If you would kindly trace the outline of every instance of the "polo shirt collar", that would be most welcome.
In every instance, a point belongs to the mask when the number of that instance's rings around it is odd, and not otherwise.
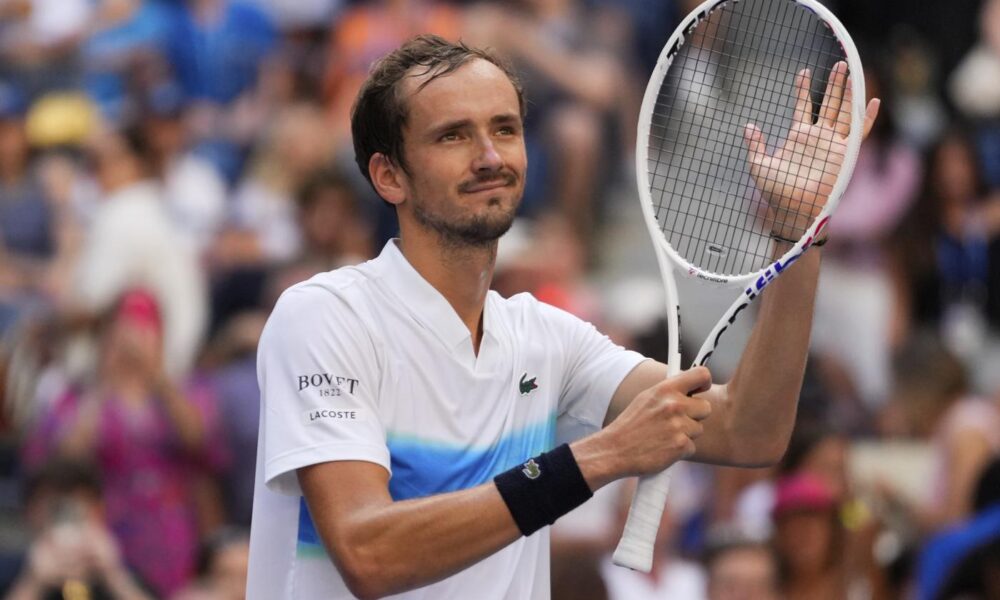
[[[445,297],[416,271],[402,253],[398,246],[398,239],[391,239],[385,246],[378,260],[384,266],[381,270],[386,286],[402,301],[418,321],[436,334],[448,348],[453,349],[472,337],[470,332]],[[484,333],[492,335],[492,323],[490,305],[490,297],[488,293],[484,309],[483,325]]]

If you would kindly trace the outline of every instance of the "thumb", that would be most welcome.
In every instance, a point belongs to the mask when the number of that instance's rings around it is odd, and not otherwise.
[[[766,146],[762,131],[754,124],[747,124],[744,129],[744,136],[749,152],[749,160],[753,163],[759,163],[766,157]]]

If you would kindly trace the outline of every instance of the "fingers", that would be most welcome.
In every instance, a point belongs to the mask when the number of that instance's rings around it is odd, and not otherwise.
[[[842,100],[836,118],[835,130],[838,135],[842,137],[849,136],[852,119],[853,91],[853,85],[846,85]]]
[[[655,390],[657,396],[665,400],[667,404],[671,406],[670,410],[676,415],[683,415],[695,421],[701,421],[708,418],[712,411],[712,406],[709,401],[696,395],[710,390],[712,385],[711,373],[707,368],[700,366],[683,372],[660,383]]]
[[[853,86],[846,86],[843,99],[839,111],[836,124],[836,133],[842,137],[849,136],[852,119],[851,113],[853,101]],[[864,118],[862,139],[866,139],[870,132],[876,119],[881,103],[880,98],[871,99],[866,107]]]
[[[746,141],[749,153],[748,159],[752,164],[759,163],[766,158],[766,145],[762,131],[755,124],[747,124],[744,129],[744,137]]]
[[[703,421],[711,415],[712,411],[712,407],[711,403],[703,398],[690,398],[684,401],[684,406],[685,414],[690,418],[696,421]]]
[[[875,97],[874,99],[870,100],[866,108],[864,122],[864,126],[862,139],[866,139],[874,124],[880,108],[881,100]]]
[[[806,124],[812,124],[812,103],[810,97],[811,77],[811,73],[809,69],[804,69],[797,74],[795,81],[796,95],[796,103],[793,118],[795,122]]]
[[[712,379],[710,371],[705,366],[699,366],[682,372],[675,376],[668,378],[659,384],[659,392],[666,392],[675,391],[688,396],[706,391],[711,388]]]
[[[824,99],[820,111],[820,119],[826,126],[835,127],[842,102],[847,75],[847,64],[842,61],[835,63],[831,71],[824,94]]]

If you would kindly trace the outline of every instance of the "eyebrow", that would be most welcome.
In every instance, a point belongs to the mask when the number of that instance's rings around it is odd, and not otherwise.
[[[446,122],[434,127],[430,131],[430,135],[437,135],[446,132],[470,126],[472,123],[472,119],[460,119]],[[516,123],[520,123],[520,116],[515,113],[503,113],[493,116],[490,120],[490,124],[494,125]]]

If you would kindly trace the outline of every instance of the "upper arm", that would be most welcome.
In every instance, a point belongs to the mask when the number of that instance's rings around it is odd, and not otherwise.
[[[558,403],[558,437],[560,441],[572,441],[598,431],[605,423],[610,404],[620,384],[645,359],[642,355],[619,346],[597,330],[593,325],[561,310],[542,304],[541,309],[547,312],[545,322],[551,336],[561,342],[560,354],[562,377]]]
[[[358,313],[349,302],[323,289],[297,289],[283,296],[265,327],[258,350],[258,376],[261,393],[261,418],[264,480],[271,489],[280,493],[296,494],[300,491],[294,470],[313,464],[331,461],[365,461],[380,465],[381,470],[389,470],[389,454],[378,409],[379,370],[375,347]]]
[[[604,426],[608,425],[623,412],[638,394],[664,380],[667,375],[667,365],[654,360],[649,359],[636,366],[619,384],[612,397],[604,422]]]

